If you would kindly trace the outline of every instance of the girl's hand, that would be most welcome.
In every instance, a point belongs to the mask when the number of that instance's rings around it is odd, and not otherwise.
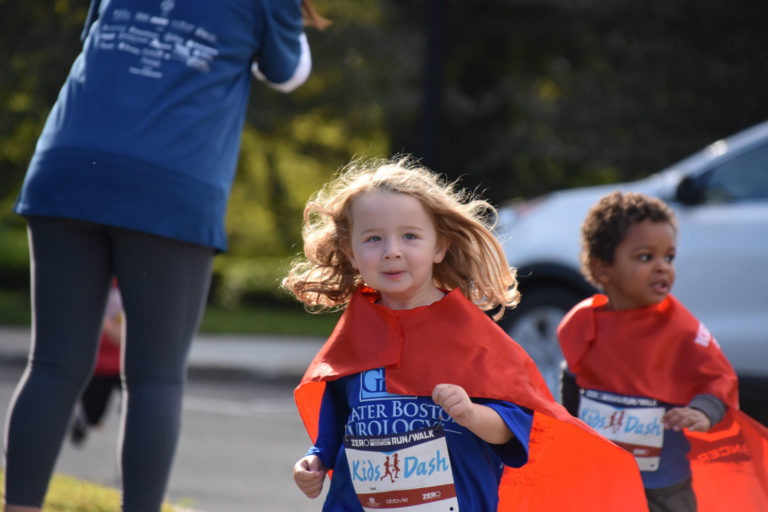
[[[491,444],[505,444],[513,437],[512,433],[498,413],[490,407],[472,402],[466,391],[460,386],[446,383],[436,385],[432,394],[433,401],[440,406],[460,425],[468,429],[483,440]]]
[[[468,427],[471,422],[474,406],[465,390],[460,386],[452,384],[437,384],[433,390],[432,397],[433,401],[440,406],[461,426]]]
[[[675,431],[679,431],[685,428],[691,431],[700,432],[705,432],[709,430],[711,426],[710,420],[702,411],[688,407],[672,408],[663,416],[662,421],[666,429],[671,429]]]
[[[301,459],[294,465],[293,472],[294,481],[301,491],[309,498],[316,498],[322,492],[325,476],[327,471],[317,456],[313,455],[309,455]]]

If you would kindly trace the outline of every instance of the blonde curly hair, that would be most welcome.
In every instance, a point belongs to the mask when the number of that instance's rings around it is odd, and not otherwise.
[[[495,209],[490,203],[476,197],[423,166],[409,155],[385,159],[354,159],[311,198],[305,206],[303,231],[304,255],[293,262],[288,276],[283,279],[282,286],[297,297],[310,310],[317,311],[344,308],[363,281],[344,252],[350,247],[351,209],[354,200],[362,194],[373,191],[402,193],[417,198],[432,218],[439,238],[449,243],[445,258],[432,269],[435,286],[448,290],[459,288],[464,295],[485,312],[499,307],[493,318],[500,319],[505,309],[515,307],[519,301],[515,269],[508,265],[503,249],[493,233]]]

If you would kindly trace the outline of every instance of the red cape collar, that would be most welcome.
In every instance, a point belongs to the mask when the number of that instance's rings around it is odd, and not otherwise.
[[[510,401],[519,405],[561,417],[561,408],[553,399],[544,381],[530,356],[484,313],[457,289],[448,292],[441,300],[427,306],[406,310],[392,310],[376,302],[378,294],[364,287],[355,294],[331,336],[312,362],[301,383],[330,380],[373,368],[384,367],[389,393],[430,396],[436,383],[448,382],[462,386],[470,396]]]
[[[570,311],[560,324],[558,335],[569,369],[577,374],[577,381],[581,387],[610,390],[621,394],[646,396],[674,404],[686,405],[696,394],[713,394],[732,408],[738,408],[738,394],[736,374],[712,335],[680,302],[670,295],[662,302],[641,308],[625,310],[609,310],[605,308],[607,297],[599,294],[581,302]]]

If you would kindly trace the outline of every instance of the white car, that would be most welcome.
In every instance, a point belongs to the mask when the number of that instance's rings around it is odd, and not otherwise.
[[[562,357],[556,337],[556,328],[566,311],[578,301],[595,291],[580,274],[580,228],[588,209],[604,195],[614,190],[640,192],[663,199],[675,210],[679,224],[676,264],[677,279],[671,292],[711,330],[739,375],[742,386],[742,407],[746,409],[744,401],[757,400],[768,406],[768,125],[768,120],[725,139],[713,143],[701,151],[658,173],[640,181],[559,191],[531,200],[500,207],[498,232],[510,264],[518,269],[522,299],[520,305],[501,320],[502,327],[531,354],[557,397],[559,368]]]

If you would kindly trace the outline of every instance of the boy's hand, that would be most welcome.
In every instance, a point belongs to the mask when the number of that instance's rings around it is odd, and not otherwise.
[[[433,401],[440,406],[447,413],[460,425],[466,427],[469,425],[473,412],[473,404],[465,390],[460,386],[452,384],[437,384],[433,390],[432,397]]]
[[[325,476],[327,471],[317,456],[313,455],[309,455],[301,459],[294,465],[293,472],[294,481],[301,491],[309,498],[316,498],[322,491]]]
[[[700,432],[705,432],[709,430],[711,426],[710,420],[702,411],[686,407],[672,408],[663,416],[662,421],[665,428],[679,431],[685,428],[691,431]]]

